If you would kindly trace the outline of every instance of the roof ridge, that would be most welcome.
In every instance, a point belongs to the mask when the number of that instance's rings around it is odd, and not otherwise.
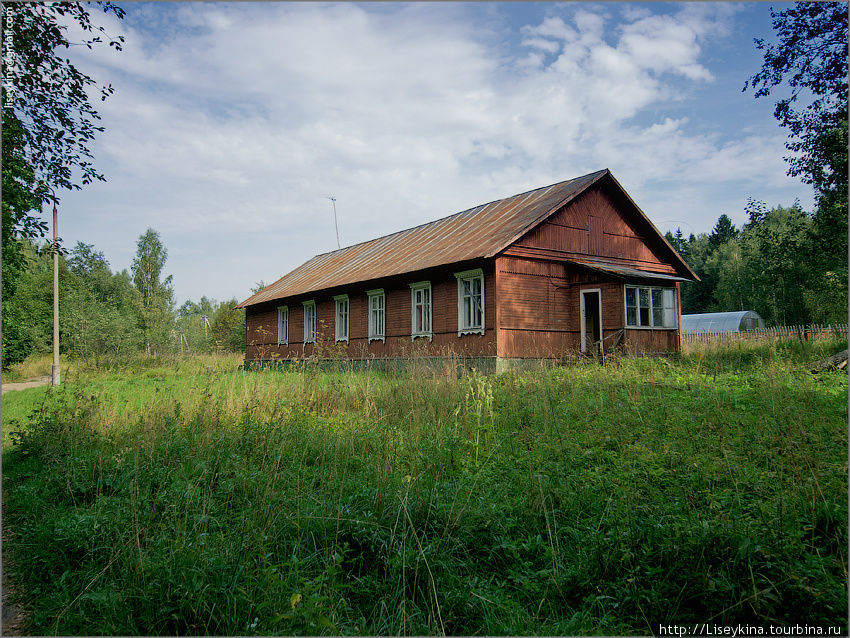
[[[602,173],[609,169],[602,169],[587,174],[518,193],[500,198],[486,203],[477,205],[469,208],[443,217],[384,235],[350,245],[345,248],[341,248],[316,254],[308,260],[308,262],[318,257],[342,252],[353,248],[384,239],[453,218],[506,200],[520,197],[534,192],[543,190],[585,178],[598,173]]]
[[[493,200],[443,217],[331,251],[316,254],[238,305],[243,307],[305,292],[393,275],[476,258],[489,258],[512,243],[553,214],[556,210],[611,174],[607,167],[593,172]],[[482,222],[481,233],[468,234],[477,220]]]

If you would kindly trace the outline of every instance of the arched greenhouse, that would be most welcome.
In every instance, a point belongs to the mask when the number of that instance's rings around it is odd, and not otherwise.
[[[725,332],[745,332],[757,329],[765,329],[765,322],[760,315],[754,311],[737,311],[735,312],[725,312],[690,314],[681,316],[681,326],[682,334],[716,333]]]

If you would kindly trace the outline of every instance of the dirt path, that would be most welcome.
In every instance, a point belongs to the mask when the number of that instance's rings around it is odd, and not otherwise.
[[[12,594],[12,589],[8,574],[9,560],[3,552],[2,568],[0,566],[0,575],[2,575],[2,582],[0,582],[0,590],[2,601],[2,616],[0,616],[0,635],[5,636],[14,636],[21,635],[21,627],[23,619],[22,611],[19,605],[11,602]],[[53,378],[49,376],[43,376],[23,382],[2,384],[2,395],[9,391],[20,390],[49,384]],[[2,541],[4,545],[11,533],[6,526],[2,525]]]
[[[2,571],[2,617],[0,620],[0,630],[3,636],[12,636],[21,635],[21,628],[23,621],[23,614],[19,605],[11,602],[12,594],[12,590],[8,574],[9,560],[5,552],[3,552]],[[4,545],[12,533],[4,524],[2,530],[2,541]]]
[[[20,608],[17,604],[10,602],[11,593],[8,582],[5,567],[2,571],[2,621],[0,621],[0,626],[3,636],[9,636],[20,635],[20,628],[22,620],[22,613]]]
[[[8,391],[21,390],[34,387],[37,387],[49,384],[52,380],[51,376],[43,376],[23,382],[11,383],[2,383],[2,394],[4,394]]]

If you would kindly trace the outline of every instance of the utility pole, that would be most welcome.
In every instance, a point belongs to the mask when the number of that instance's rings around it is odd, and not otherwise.
[[[52,374],[52,386],[60,386],[59,345],[59,296],[58,273],[58,214],[55,200],[54,199],[53,214],[53,323],[53,351]]]
[[[337,214],[335,205],[336,199],[334,196],[325,197],[332,201],[333,206],[335,226],[337,243],[338,245],[338,249],[340,248],[340,244],[339,237],[337,219]]]

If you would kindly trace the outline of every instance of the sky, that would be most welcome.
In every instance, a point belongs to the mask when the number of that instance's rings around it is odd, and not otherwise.
[[[150,227],[158,231],[169,255],[163,273],[173,275],[176,300],[247,298],[258,282],[271,283],[314,255],[338,248],[331,197],[335,197],[340,243],[343,247],[424,223],[484,203],[608,167],[661,232],[681,227],[685,234],[710,232],[721,213],[743,226],[748,197],[775,205],[813,206],[812,188],[787,175],[785,132],[773,117],[773,100],[742,91],[745,81],[761,68],[762,57],[752,38],[772,39],[770,8],[781,9],[784,3],[486,3],[219,3],[125,3],[126,18],[96,14],[111,36],[124,35],[125,49],[71,47],[70,56],[79,69],[116,90],[105,102],[93,96],[105,129],[92,144],[96,167],[107,179],[61,196],[59,232],[67,248],[82,240],[104,253],[114,271],[130,268],[138,237]]]

